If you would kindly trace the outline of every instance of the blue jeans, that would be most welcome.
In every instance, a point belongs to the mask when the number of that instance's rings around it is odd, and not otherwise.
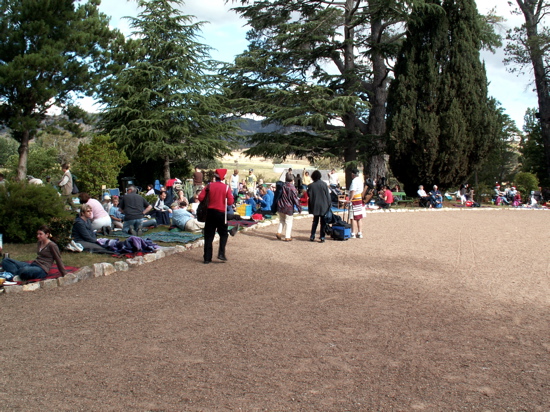
[[[141,217],[140,219],[126,220],[123,223],[123,232],[128,233],[129,233],[130,228],[132,228],[136,231],[141,230],[142,226],[143,219]]]
[[[3,258],[2,264],[3,270],[11,273],[15,276],[20,275],[21,280],[40,279],[47,277],[47,273],[39,266],[35,264],[31,264],[24,262],[19,261],[9,258]]]

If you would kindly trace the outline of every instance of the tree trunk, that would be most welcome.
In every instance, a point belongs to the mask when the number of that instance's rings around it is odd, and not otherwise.
[[[367,127],[367,133],[371,139],[375,139],[374,136],[380,137],[373,142],[374,151],[364,166],[364,174],[374,179],[379,176],[386,177],[388,156],[386,154],[386,146],[384,138],[386,131],[386,106],[388,94],[388,75],[389,71],[385,63],[384,57],[378,47],[373,47],[371,57],[373,71],[372,86],[368,93],[369,101],[371,105]],[[372,19],[371,26],[371,44],[375,45],[380,43],[382,36],[382,32],[383,28],[381,19]]]
[[[539,5],[543,5],[546,0],[539,0],[534,3],[520,0],[516,0],[523,13],[526,23],[527,43],[531,61],[533,67],[538,100],[541,128],[541,132],[545,155],[547,176],[550,180],[550,100],[549,89],[544,62],[544,53],[541,49],[541,40],[538,31],[539,13],[535,14],[534,10],[538,9]]]
[[[170,160],[168,156],[167,155],[164,159],[163,168],[163,173],[165,181],[169,180],[171,178],[170,173]]]
[[[21,143],[18,149],[19,157],[18,165],[17,170],[17,175],[16,180],[22,182],[26,180],[27,170],[28,153],[29,147],[30,133],[27,129],[25,131],[18,133],[20,135],[15,138]]]

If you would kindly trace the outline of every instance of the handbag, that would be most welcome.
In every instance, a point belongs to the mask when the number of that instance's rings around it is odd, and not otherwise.
[[[206,190],[206,194],[204,198],[199,204],[196,211],[196,215],[197,221],[202,222],[206,222],[209,199],[209,188],[207,185]]]

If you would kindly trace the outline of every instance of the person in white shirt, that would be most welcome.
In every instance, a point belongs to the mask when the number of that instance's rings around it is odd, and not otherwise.
[[[351,203],[352,209],[352,220],[351,222],[352,228],[351,238],[363,238],[362,231],[362,221],[364,210],[364,206],[362,200],[362,195],[364,187],[363,179],[359,176],[359,172],[356,168],[351,171],[352,181],[349,190],[349,198]]]
[[[230,181],[230,186],[233,193],[233,194],[234,199],[237,199],[239,190],[239,172],[236,168],[231,176]]]
[[[333,188],[335,188],[339,186],[339,180],[338,175],[335,170],[336,169],[332,169],[329,175],[329,185]]]
[[[419,199],[419,203],[421,207],[431,207],[430,197],[425,191],[423,185],[420,185],[417,191],[417,192]]]

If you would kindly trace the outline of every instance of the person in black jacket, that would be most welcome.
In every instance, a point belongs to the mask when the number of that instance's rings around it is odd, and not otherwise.
[[[330,193],[327,184],[321,180],[321,173],[316,169],[311,175],[313,182],[308,187],[307,191],[309,199],[308,204],[308,212],[314,216],[311,231],[310,241],[314,242],[319,221],[321,222],[320,235],[320,242],[325,242],[326,224],[325,215],[331,206]]]
[[[80,211],[73,224],[71,236],[74,241],[81,244],[85,251],[96,253],[113,253],[99,244],[97,242],[96,233],[92,230],[90,217],[92,214],[92,210],[91,206],[87,204],[82,204]]]

